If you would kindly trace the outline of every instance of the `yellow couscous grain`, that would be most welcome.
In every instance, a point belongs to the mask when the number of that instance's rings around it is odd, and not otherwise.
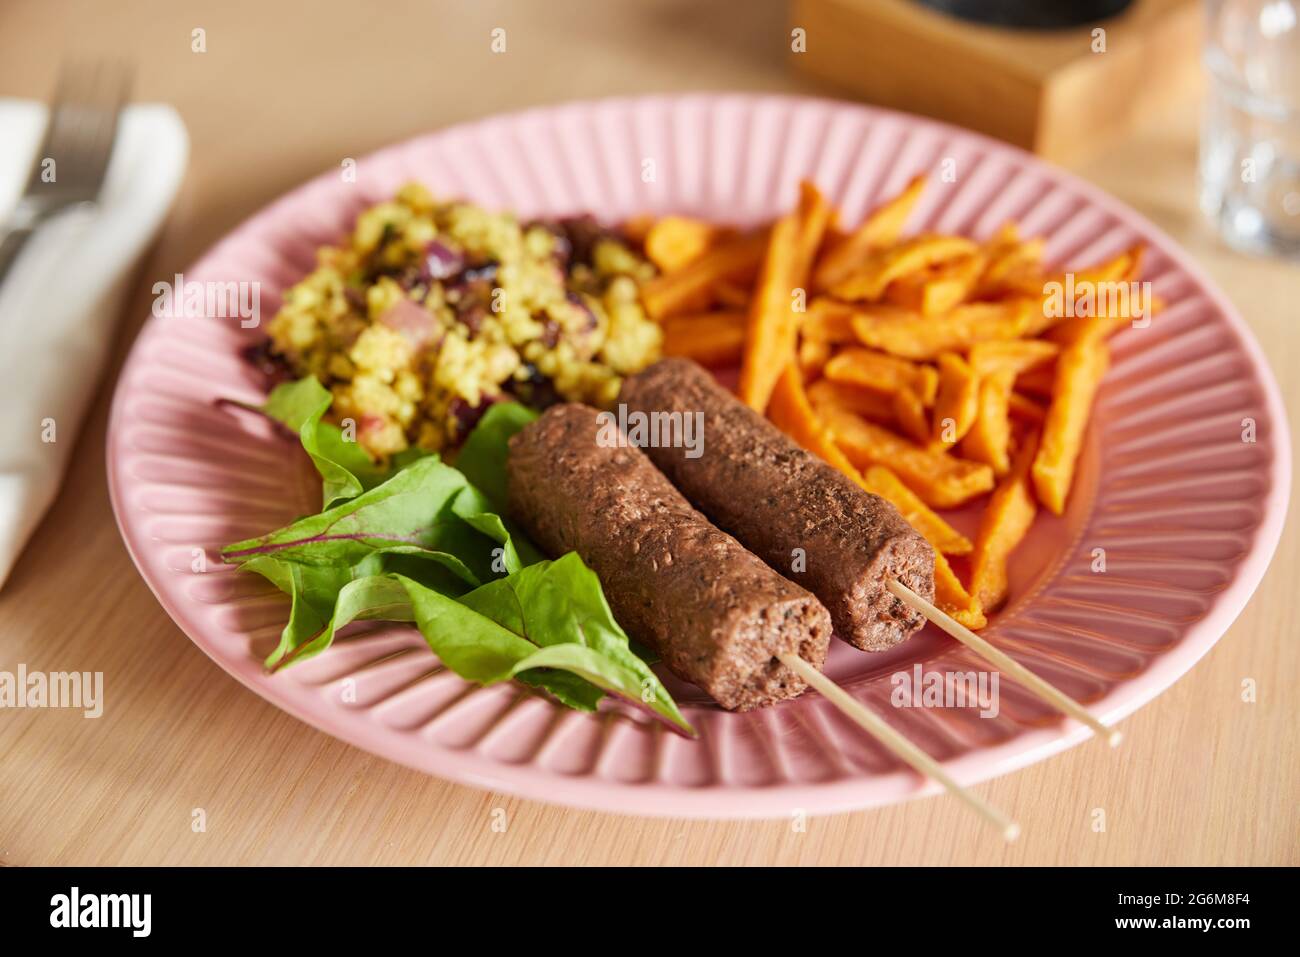
[[[392,455],[414,444],[434,451],[456,446],[489,403],[512,397],[538,406],[560,399],[608,406],[616,401],[622,378],[658,359],[662,334],[639,306],[639,284],[654,274],[652,265],[613,232],[600,230],[589,220],[521,224],[512,216],[461,202],[438,201],[420,184],[407,184],[391,199],[362,211],[345,243],[320,250],[317,268],[284,294],[280,310],[269,324],[270,352],[295,375],[316,375],[334,394],[332,417],[355,422],[357,440],[375,457]]]

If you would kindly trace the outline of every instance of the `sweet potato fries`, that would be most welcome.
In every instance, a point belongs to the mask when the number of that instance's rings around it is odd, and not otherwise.
[[[1104,285],[1137,286],[1143,251],[1137,246],[1074,273],[1045,267],[1043,241],[1023,238],[1010,222],[986,240],[927,232],[906,235],[905,227],[926,186],[919,176],[850,231],[839,229],[837,211],[811,182],[803,182],[796,207],[764,229],[742,231],[680,216],[668,216],[649,225],[644,247],[661,274],[642,289],[646,310],[664,325],[666,353],[691,357],[714,369],[740,365],[738,396],[799,442],[873,492],[891,501],[937,551],[936,596],[938,606],[969,627],[979,628],[1008,598],[1008,559],[1030,530],[1040,506],[1059,516],[1067,507],[1094,400],[1109,363],[1108,336],[1149,315],[1159,304],[1102,294]],[[983,501],[974,541],[960,532],[940,512]]]

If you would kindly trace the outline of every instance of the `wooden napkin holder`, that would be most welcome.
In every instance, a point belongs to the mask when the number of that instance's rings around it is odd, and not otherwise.
[[[992,135],[1060,163],[1079,163],[1174,101],[1197,91],[1202,24],[1199,0],[1137,0],[1117,17],[1070,29],[1046,31],[987,26],[951,17],[909,0],[792,0],[790,29],[806,31],[804,53],[793,38],[791,58],[798,69],[851,91],[873,104],[924,114]]]

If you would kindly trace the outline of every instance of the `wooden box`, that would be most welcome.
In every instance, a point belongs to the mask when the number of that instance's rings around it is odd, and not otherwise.
[[[792,0],[791,27],[805,30],[806,50],[790,54],[795,67],[848,90],[871,103],[931,116],[992,135],[1059,162],[1080,162],[1179,97],[1194,94],[1198,87],[1202,12],[1198,0],[1137,0],[1119,16],[1083,26],[1053,31],[1013,29],[980,25],[936,12],[910,0]]]

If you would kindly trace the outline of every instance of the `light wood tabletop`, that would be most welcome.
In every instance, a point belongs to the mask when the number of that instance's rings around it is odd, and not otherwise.
[[[1024,837],[1008,847],[951,797],[931,797],[880,810],[810,819],[801,831],[788,820],[743,823],[653,820],[583,812],[491,794],[424,776],[341,743],[272,707],[220,670],[173,625],[136,572],[115,527],[106,491],[104,457],[107,409],[118,366],[148,311],[150,284],[181,270],[216,239],[275,196],[327,167],[418,132],[507,109],[590,96],[688,89],[749,89],[833,94],[790,70],[789,29],[781,2],[739,2],[353,3],[226,0],[220,4],[17,0],[0,8],[0,95],[47,98],[60,60],[74,53],[110,52],[137,65],[137,99],[172,102],[188,124],[193,154],[182,194],[124,309],[114,360],[81,434],[63,490],[0,595],[0,668],[103,671],[106,707],[97,721],[69,711],[0,710],[0,861],[9,864],[924,864],[1297,864],[1300,829],[1300,643],[1297,632],[1300,541],[1291,522],[1261,588],[1228,633],[1188,675],[1125,722],[1126,743],[1116,752],[1095,741],[978,787],[978,792],[1022,821]],[[1300,341],[1294,304],[1300,300],[1300,271],[1294,264],[1243,257],[1224,248],[1197,212],[1195,198],[1196,111],[1194,103],[1150,117],[1125,143],[1076,171],[1148,216],[1180,241],[1236,301],[1281,379],[1293,426],[1300,421]],[[507,29],[507,54],[489,55],[490,30]],[[195,28],[205,30],[206,53],[191,50]],[[1256,682],[1257,700],[1243,701],[1244,680]]]

